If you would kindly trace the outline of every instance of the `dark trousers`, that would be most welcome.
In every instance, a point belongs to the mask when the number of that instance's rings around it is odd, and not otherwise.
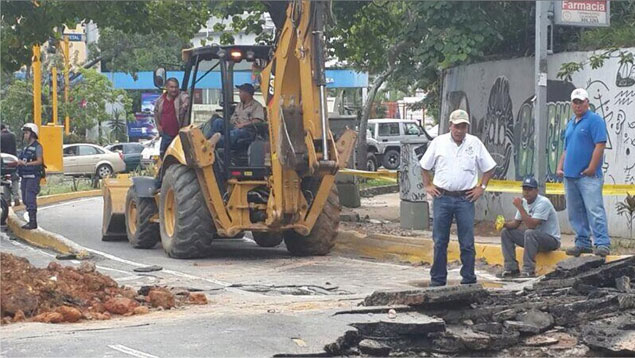
[[[164,133],[161,135],[160,152],[160,156],[162,160],[167,149],[175,137]]]
[[[254,141],[255,137],[255,133],[253,130],[245,128],[231,128],[229,133],[231,149],[236,150],[243,149],[247,149],[250,143]],[[212,123],[212,129],[213,133],[219,133],[224,136],[224,128],[225,130],[224,120],[221,118],[216,118]],[[221,138],[219,142],[216,145],[216,147],[224,147],[224,138]]]
[[[22,178],[21,183],[22,200],[29,214],[37,212],[37,196],[40,190],[40,180],[39,176],[34,178]]]
[[[555,237],[533,229],[522,230],[516,229],[504,229],[501,233],[501,240],[505,270],[512,271],[518,270],[518,263],[516,259],[516,254],[515,249],[516,245],[524,247],[523,266],[523,271],[529,273],[535,273],[535,257],[538,252],[543,252],[557,250],[560,246],[560,242]]]
[[[461,283],[468,284],[476,282],[475,267],[475,257],[474,236],[473,232],[475,212],[474,203],[464,196],[451,196],[442,194],[434,199],[433,206],[434,217],[433,223],[434,256],[431,271],[431,280],[433,284],[440,285],[445,285],[447,282],[447,249],[449,241],[450,229],[453,219],[456,219],[460,252],[460,257],[462,265],[460,272],[462,279]]]

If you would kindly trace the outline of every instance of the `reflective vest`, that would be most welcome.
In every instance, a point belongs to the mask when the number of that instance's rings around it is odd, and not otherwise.
[[[24,165],[18,167],[18,174],[23,178],[38,178],[42,177],[42,165]],[[40,144],[36,139],[36,141],[24,148],[20,154],[18,159],[28,162],[32,162],[37,160],[37,148],[42,146]]]

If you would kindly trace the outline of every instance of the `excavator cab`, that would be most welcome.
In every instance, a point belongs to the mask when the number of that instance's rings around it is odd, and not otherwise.
[[[160,241],[169,257],[188,258],[207,256],[213,251],[212,240],[236,236],[245,231],[251,231],[257,244],[263,247],[274,247],[284,241],[287,249],[293,255],[325,255],[334,247],[339,221],[339,199],[334,179],[338,170],[345,167],[354,145],[356,134],[349,129],[336,141],[329,129],[326,105],[326,80],[324,74],[323,36],[326,2],[304,0],[275,7],[285,9],[286,15],[283,26],[278,29],[275,46],[209,46],[182,51],[185,69],[180,89],[191,94],[210,76],[219,76],[222,84],[222,117],[225,122],[224,138],[229,138],[229,124],[234,104],[234,87],[237,78],[245,73],[236,70],[245,65],[259,68],[259,74],[238,81],[256,83],[260,87],[266,112],[266,123],[258,125],[256,139],[242,149],[216,148],[216,143],[209,140],[211,122],[185,126],[166,150],[158,171],[161,180],[151,177],[116,178],[106,180],[104,187],[104,218],[102,231],[104,240],[125,236],[134,248],[152,248]],[[165,71],[160,69],[155,72],[155,85],[165,84]]]

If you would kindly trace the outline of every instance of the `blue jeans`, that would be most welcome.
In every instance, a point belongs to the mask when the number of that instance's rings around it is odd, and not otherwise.
[[[164,134],[161,134],[160,153],[161,160],[163,157],[167,149],[175,137],[176,136],[171,136],[167,134],[163,133]]]
[[[231,128],[229,133],[231,149],[237,150],[242,149],[247,149],[250,143],[254,141],[255,137],[255,132],[249,129],[245,128]],[[212,129],[213,133],[219,133],[224,136],[224,120],[221,118],[216,118],[212,123]],[[224,147],[224,138],[221,138],[216,145],[217,148]]]
[[[610,247],[610,239],[608,235],[606,212],[605,212],[602,193],[603,181],[603,177],[592,177],[570,178],[565,177],[564,180],[566,200],[569,221],[573,229],[576,233],[575,242],[575,246],[583,248],[591,248],[590,232],[592,232],[595,240],[595,246],[606,246]]]
[[[433,264],[431,270],[431,280],[433,284],[440,285],[445,285],[447,281],[447,249],[449,241],[450,228],[454,217],[457,223],[459,245],[460,247],[460,257],[462,264],[460,272],[462,279],[461,283],[467,284],[476,282],[476,276],[474,272],[475,260],[474,233],[473,235],[475,211],[474,203],[470,201],[465,196],[457,197],[442,195],[435,198],[433,204],[433,211],[434,215],[433,224],[434,255]]]

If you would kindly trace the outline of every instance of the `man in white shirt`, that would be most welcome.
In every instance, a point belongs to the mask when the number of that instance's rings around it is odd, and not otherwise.
[[[475,211],[473,203],[482,196],[496,166],[495,162],[481,141],[476,137],[467,133],[469,122],[469,114],[461,109],[450,113],[450,132],[436,137],[430,144],[420,161],[426,192],[434,197],[433,208],[433,224],[434,256],[431,272],[431,286],[444,286],[447,282],[447,249],[452,219],[456,219],[462,266],[460,273],[462,277],[461,284],[469,284],[476,283],[476,276],[474,272],[475,258],[474,237],[473,232]],[[481,183],[477,184],[479,172],[483,173]],[[434,169],[434,180],[429,176]]]
[[[504,270],[497,276],[501,278],[510,278],[518,276],[535,277],[535,256],[540,251],[552,251],[560,248],[560,229],[555,209],[549,199],[538,194],[538,183],[534,178],[528,177],[522,183],[523,198],[514,198],[513,203],[517,210],[514,220],[505,223],[504,228],[501,233],[502,250],[504,258]],[[519,271],[515,250],[516,245],[524,247],[523,266],[523,272]],[[526,226],[526,230],[519,230],[521,222]]]

